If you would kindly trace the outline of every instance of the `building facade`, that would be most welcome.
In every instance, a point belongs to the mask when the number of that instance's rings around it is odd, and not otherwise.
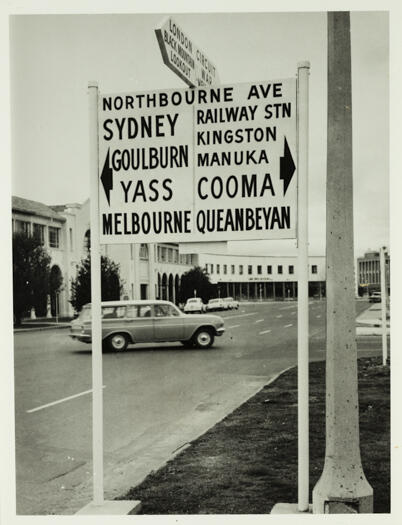
[[[190,244],[182,245],[170,243],[102,245],[102,252],[120,266],[120,274],[123,284],[122,299],[165,299],[177,303],[181,276],[196,265],[206,269],[212,283],[217,284],[217,294],[221,296],[231,296],[239,300],[272,300],[293,299],[297,298],[297,258],[293,256],[267,256],[233,255],[225,253],[227,245],[223,243]],[[63,278],[63,287],[57,297],[51,298],[53,315],[56,308],[60,316],[71,316],[74,312],[69,301],[70,297],[71,280],[75,278],[80,261],[87,256],[90,244],[90,218],[89,199],[82,204],[77,203],[51,206],[13,196],[12,208],[13,232],[22,231],[39,234],[52,260],[52,271],[59,271]],[[310,257],[309,272],[309,296],[318,298],[325,297],[325,257]],[[222,253],[214,253],[217,249]]]
[[[212,282],[217,284],[219,296],[230,296],[240,300],[274,300],[297,299],[297,286],[298,264],[297,257],[291,256],[267,256],[200,254],[200,265],[206,268]],[[319,298],[325,297],[326,290],[325,283],[325,257],[309,257],[309,296]]]
[[[380,255],[379,251],[370,250],[365,253],[364,256],[357,259],[357,275],[358,295],[360,296],[367,295],[374,291],[379,291],[381,287]],[[390,294],[390,258],[388,250],[385,251],[385,279],[388,295]]]

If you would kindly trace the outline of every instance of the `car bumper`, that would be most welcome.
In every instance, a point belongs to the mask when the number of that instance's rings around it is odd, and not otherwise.
[[[218,336],[222,336],[224,334],[225,330],[224,326],[216,329],[216,334],[214,335]]]
[[[89,343],[91,342],[91,337],[90,335],[82,334],[76,334],[72,333],[74,334],[69,334],[70,336],[73,340],[77,340],[82,342]]]

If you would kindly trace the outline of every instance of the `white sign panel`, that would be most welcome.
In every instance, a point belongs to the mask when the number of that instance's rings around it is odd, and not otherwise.
[[[184,81],[191,87],[210,86],[219,84],[219,79],[217,70],[215,65],[200,48],[199,49],[172,17],[168,17],[155,31],[164,63]]]
[[[101,243],[152,242],[185,242],[296,238],[297,204],[296,147],[296,79],[241,84],[203,89],[174,90],[99,96],[99,150]]]

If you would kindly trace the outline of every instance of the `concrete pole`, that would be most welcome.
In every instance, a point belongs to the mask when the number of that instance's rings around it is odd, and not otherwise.
[[[313,490],[313,513],[370,513],[373,509],[373,492],[365,477],[361,463],[359,439],[358,387],[357,378],[357,354],[355,332],[353,225],[352,136],[351,81],[350,17],[348,12],[328,12],[328,123],[327,146],[327,210],[326,214],[327,248],[327,321],[326,370],[326,448],[324,468],[320,479]]]

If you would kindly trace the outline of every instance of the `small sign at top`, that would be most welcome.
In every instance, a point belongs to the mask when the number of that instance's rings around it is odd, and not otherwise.
[[[193,87],[212,86],[220,84],[218,73],[215,65],[206,55],[202,50],[198,48],[172,17],[168,17],[155,31],[164,63],[184,81],[188,86]]]

